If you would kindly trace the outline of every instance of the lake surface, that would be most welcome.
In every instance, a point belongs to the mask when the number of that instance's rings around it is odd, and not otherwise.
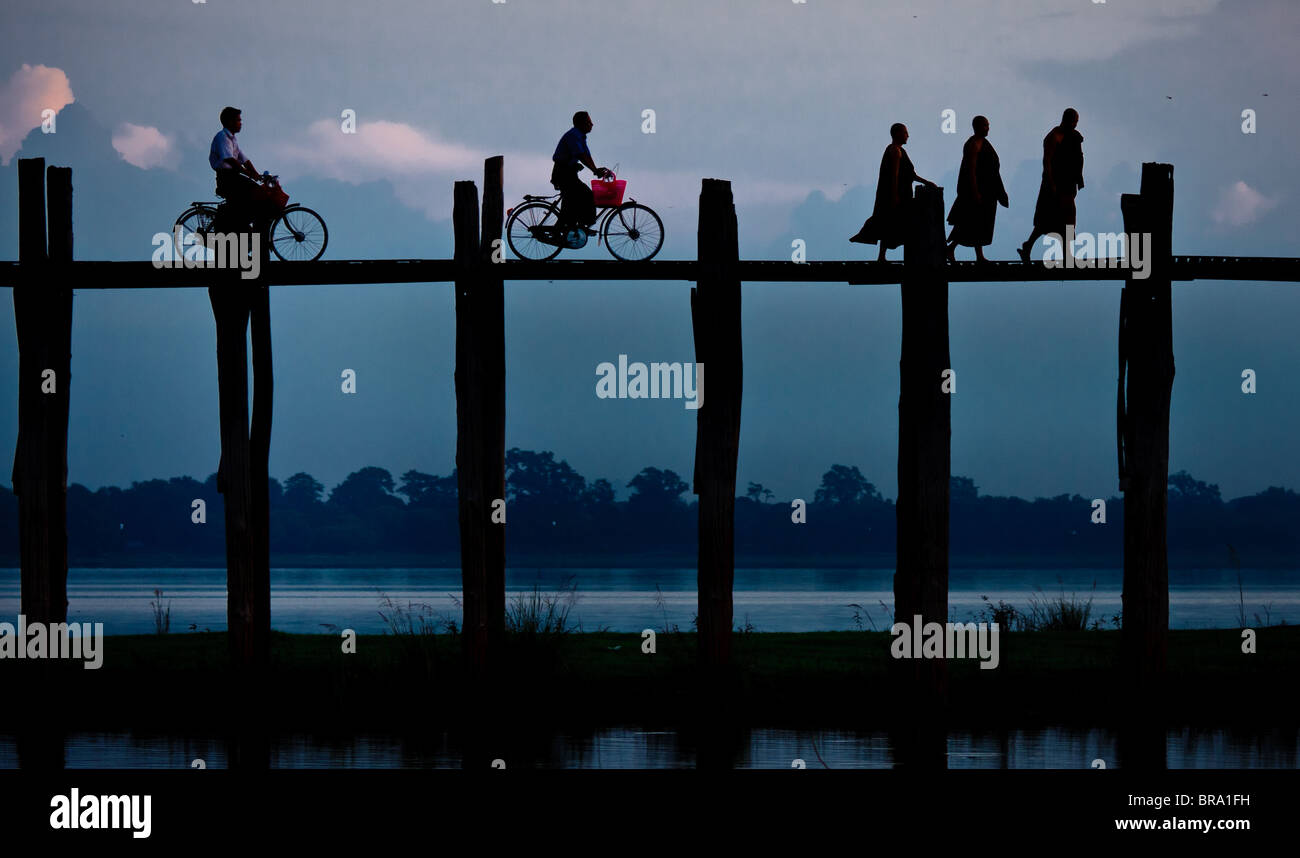
[[[696,767],[700,750],[695,740],[679,733],[626,725],[577,733],[558,733],[528,738],[511,736],[499,753],[509,768],[653,769]],[[1047,728],[976,733],[955,730],[946,738],[949,769],[1089,769],[1094,759],[1104,759],[1107,768],[1123,768],[1114,733],[1100,729]],[[333,740],[299,734],[274,737],[269,762],[272,768],[310,769],[315,768],[461,768],[463,758],[455,737],[436,732],[415,741],[365,734]],[[753,729],[738,736],[730,766],[739,769],[788,769],[800,758],[806,768],[859,769],[891,768],[894,763],[893,743],[887,733],[820,730]],[[227,768],[228,750],[223,739],[141,734],[82,732],[70,734],[64,743],[66,768],[190,768],[195,759],[203,759],[206,768]],[[1170,769],[1213,768],[1300,768],[1300,733],[1294,729],[1254,732],[1183,728],[1166,733],[1167,764]],[[0,734],[0,769],[18,768],[14,737]]]
[[[335,626],[375,634],[387,630],[379,612],[385,596],[404,607],[413,602],[427,615],[459,621],[460,573],[458,569],[280,569],[272,569],[272,627],[285,632],[321,633]],[[861,627],[887,630],[891,622],[880,602],[893,606],[892,570],[792,569],[736,569],[734,592],[736,625],[751,624],[758,632],[793,632],[855,629],[853,602],[867,608]],[[153,632],[153,590],[162,589],[164,605],[170,605],[171,632],[226,628],[225,569],[74,569],[69,570],[69,621],[104,622],[106,635]],[[537,586],[544,592],[556,592],[571,575],[578,596],[571,615],[588,631],[604,627],[626,633],[673,623],[688,631],[696,612],[696,573],[694,569],[508,569],[508,600]],[[1115,569],[1027,570],[952,570],[950,585],[950,620],[974,619],[984,606],[981,596],[1026,610],[1032,597],[1042,600],[1063,593],[1093,598],[1092,618],[1108,621],[1121,606],[1121,572]],[[1240,596],[1234,571],[1171,571],[1170,622],[1171,628],[1237,628]],[[1242,570],[1246,615],[1250,625],[1300,621],[1300,572],[1293,570]],[[14,622],[19,609],[20,586],[18,569],[0,569],[0,621]]]

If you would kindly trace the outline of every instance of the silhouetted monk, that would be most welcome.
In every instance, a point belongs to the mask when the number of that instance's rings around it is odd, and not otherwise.
[[[987,139],[990,126],[987,118],[978,115],[971,121],[974,133],[965,143],[959,173],[956,197],[947,219],[953,227],[948,239],[948,260],[953,261],[956,244],[973,247],[978,261],[985,262],[982,247],[992,243],[997,205],[1009,208],[1009,200],[1000,176],[1000,163],[997,153]]]
[[[1034,228],[1029,238],[1018,250],[1021,260],[1029,263],[1029,256],[1034,244],[1040,236],[1053,233],[1059,235],[1064,246],[1066,226],[1076,224],[1075,197],[1078,189],[1084,188],[1083,171],[1082,136],[1075,130],[1080,116],[1074,108],[1068,108],[1064,111],[1060,125],[1052,129],[1044,139],[1043,174],[1033,220]]]
[[[898,247],[903,243],[912,204],[912,184],[917,181],[934,188],[934,183],[917,175],[907,154],[902,148],[909,136],[906,126],[901,123],[896,123],[889,128],[892,141],[885,151],[881,163],[873,213],[866,221],[860,231],[848,240],[859,243],[879,243],[878,261],[885,261],[886,250]]]

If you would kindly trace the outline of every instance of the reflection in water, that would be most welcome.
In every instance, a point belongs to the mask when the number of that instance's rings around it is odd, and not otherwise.
[[[799,758],[810,769],[883,769],[895,766],[895,750],[888,733],[823,730],[758,729],[732,732],[723,737],[623,726],[587,731],[503,736],[495,756],[507,761],[508,768],[644,769],[716,767],[751,769],[788,769]],[[1093,759],[1105,759],[1107,768],[1123,768],[1115,732],[1103,729],[1046,728],[975,732],[955,731],[947,736],[947,767],[955,769],[1003,768],[1022,769],[1089,768]],[[434,733],[414,739],[368,734],[335,737],[293,734],[275,736],[270,743],[271,768],[462,768],[461,738],[454,734]],[[223,737],[190,737],[120,732],[69,734],[64,749],[67,768],[189,768],[197,758],[209,768],[229,767],[229,744]],[[1249,730],[1179,728],[1166,732],[1167,766],[1173,768],[1300,768],[1300,730]],[[0,735],[0,768],[18,768],[20,755],[14,735]]]

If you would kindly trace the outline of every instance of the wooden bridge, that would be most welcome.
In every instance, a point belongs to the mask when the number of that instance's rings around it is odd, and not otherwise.
[[[730,182],[704,178],[700,197],[697,260],[498,262],[503,219],[502,157],[486,161],[482,209],[474,182],[454,184],[454,258],[269,262],[264,251],[258,278],[244,281],[232,270],[156,268],[151,262],[72,261],[72,171],[32,159],[19,161],[20,260],[0,264],[0,285],[13,286],[19,349],[19,433],[13,478],[20,509],[22,610],[30,620],[57,622],[66,618],[66,491],[72,289],[207,287],[216,323],[222,455],[217,484],[225,499],[231,662],[251,675],[267,661],[270,623],[268,475],[273,375],[267,286],[452,282],[455,286],[457,451],[465,652],[471,675],[486,676],[499,658],[505,608],[505,529],[490,522],[492,500],[505,497],[504,281],[641,280],[694,282],[690,295],[697,362],[709,364],[709,403],[699,410],[693,490],[699,497],[699,637],[701,662],[713,668],[729,663],[732,625],[733,527],[743,370],[740,301],[743,281],[902,285],[895,616],[943,623],[948,617],[948,517],[950,473],[950,401],[941,384],[949,367],[948,287],[951,282],[1114,281],[1121,283],[1116,424],[1119,486],[1124,493],[1123,654],[1131,678],[1139,682],[1164,674],[1167,647],[1168,573],[1165,547],[1170,399],[1173,379],[1171,283],[1198,279],[1300,282],[1300,259],[1172,255],[1172,166],[1144,163],[1139,193],[1122,196],[1124,232],[1152,235],[1149,276],[1141,280],[1114,258],[1103,268],[1051,268],[1041,262],[946,262],[942,188],[918,188],[903,262],[741,260]],[[946,686],[946,662],[917,658],[909,666],[921,694],[942,694]],[[251,324],[253,409],[248,413],[248,337]]]
[[[269,261],[258,282],[270,286],[315,285],[371,285],[455,282],[459,272],[454,259],[387,259],[383,260],[321,260],[310,262]],[[587,281],[632,280],[697,282],[700,278],[700,263],[694,260],[653,260],[649,261],[577,260],[529,261],[506,259],[499,263],[503,281]],[[735,267],[742,282],[841,283],[852,285],[892,285],[902,283],[903,261],[838,261],[736,260]],[[73,261],[59,269],[81,289],[207,288],[212,285],[214,270],[158,268],[150,262]],[[1122,258],[1102,258],[1096,268],[1054,268],[1041,261],[947,262],[946,271],[949,283],[1000,283],[1050,281],[1124,281],[1129,277]],[[1300,258],[1274,257],[1174,256],[1171,261],[1173,282],[1203,280],[1300,282]],[[0,262],[0,285],[13,286],[29,276],[45,283],[49,274],[17,261]]]

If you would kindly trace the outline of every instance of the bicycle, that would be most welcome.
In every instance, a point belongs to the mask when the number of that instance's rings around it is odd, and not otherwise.
[[[323,218],[312,209],[293,203],[283,209],[270,226],[268,243],[271,251],[282,261],[315,261],[323,255],[328,239],[328,232]],[[181,231],[175,238],[178,253],[184,254],[186,244],[206,246],[206,235],[213,231],[212,224],[219,217],[225,220],[229,211],[228,201],[193,201],[190,207],[177,218],[175,224]],[[278,187],[278,176],[263,172],[263,181]],[[197,241],[187,238],[191,235],[197,236]]]
[[[519,259],[541,261],[552,259],[564,249],[575,249],[586,244],[585,232],[581,234],[580,243],[569,240],[575,229],[560,229],[559,192],[549,195],[524,195],[523,203],[507,210],[506,234],[509,246]],[[664,234],[662,221],[653,210],[631,198],[624,202],[622,196],[622,184],[617,187],[617,197],[610,203],[597,202],[597,241],[603,242],[611,254],[620,261],[644,261],[653,258],[662,247]],[[616,179],[611,171],[609,182],[613,183]]]

